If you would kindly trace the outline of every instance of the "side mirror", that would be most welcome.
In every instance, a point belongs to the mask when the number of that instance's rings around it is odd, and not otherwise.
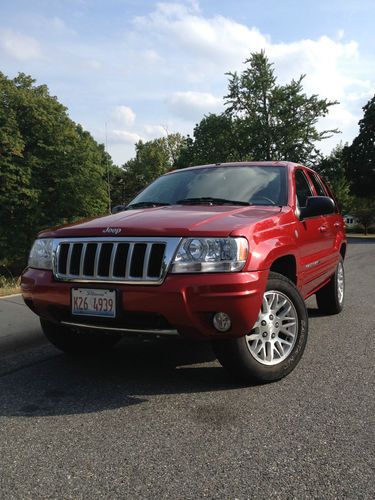
[[[335,204],[332,198],[324,196],[314,196],[309,198],[308,196],[306,206],[300,209],[300,219],[303,219],[322,215],[326,215],[334,213],[336,209]]]

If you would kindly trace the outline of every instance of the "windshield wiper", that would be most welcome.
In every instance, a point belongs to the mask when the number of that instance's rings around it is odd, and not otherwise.
[[[176,204],[200,204],[221,205],[231,205],[250,206],[251,203],[243,201],[212,197],[197,197],[195,198],[188,198],[176,201]]]
[[[170,205],[170,203],[165,202],[145,201],[144,202],[140,202],[128,205],[125,209],[126,210],[140,208],[150,208],[154,207],[165,206]]]

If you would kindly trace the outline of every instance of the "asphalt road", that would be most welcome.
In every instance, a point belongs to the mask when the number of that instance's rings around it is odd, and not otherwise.
[[[44,337],[41,331],[38,317],[31,312],[24,303],[21,295],[8,296],[0,299],[0,356],[8,352],[15,352],[39,344],[44,343]]]
[[[272,384],[241,387],[231,380],[214,359],[208,346],[182,342],[145,342],[126,340],[110,356],[74,360],[45,344],[32,345],[19,352],[6,352],[0,359],[0,498],[112,498],[187,499],[210,498],[243,499],[338,498],[373,499],[375,495],[375,401],[374,392],[375,370],[375,243],[359,241],[349,245],[346,263],[347,291],[345,311],[338,316],[322,317],[317,312],[314,299],[310,300],[310,335],[307,349],[297,369],[282,381]]]

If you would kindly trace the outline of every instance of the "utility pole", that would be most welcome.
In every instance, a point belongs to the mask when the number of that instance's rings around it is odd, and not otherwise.
[[[108,154],[108,148],[107,141],[108,143],[107,132],[107,122],[105,122],[105,149],[106,157],[107,177],[107,181],[108,201],[108,209],[109,215],[111,212],[111,196],[110,177],[109,163]]]

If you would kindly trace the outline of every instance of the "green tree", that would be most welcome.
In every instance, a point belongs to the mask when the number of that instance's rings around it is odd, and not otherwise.
[[[325,181],[329,184],[336,198],[343,213],[349,213],[353,205],[354,198],[351,193],[351,186],[346,174],[346,158],[343,145],[339,144],[336,148],[334,148],[330,155],[324,157],[321,161],[315,168],[323,177]]]
[[[363,118],[359,122],[360,131],[358,135],[350,146],[344,149],[347,160],[347,175],[352,184],[352,190],[355,195],[368,197],[375,196],[375,94],[363,108],[364,114]]]
[[[125,195],[125,176],[126,172],[123,167],[118,167],[112,164],[109,171],[110,185],[111,205],[112,209],[115,206],[120,205],[124,203]]]
[[[369,227],[375,222],[375,201],[373,198],[369,199],[364,198],[360,198],[355,200],[354,207],[352,211],[353,215],[357,218],[359,223],[363,226],[364,230],[364,234],[367,235]]]
[[[225,146],[220,146],[220,139],[214,139],[221,117],[211,115],[204,118],[194,131],[194,138],[189,145],[190,157],[208,162],[231,160],[288,160],[313,165],[318,162],[321,156],[316,144],[338,132],[337,130],[327,130],[319,132],[316,126],[319,119],[327,115],[330,107],[337,103],[325,99],[321,99],[316,95],[307,96],[303,91],[303,75],[285,85],[278,85],[273,66],[268,60],[264,52],[252,54],[245,62],[246,67],[241,74],[234,72],[226,73],[229,77],[228,94],[224,97],[226,109],[224,115],[228,120],[221,119],[225,126],[222,135]],[[219,157],[220,153],[225,157]]]
[[[165,137],[160,138],[144,142],[140,140],[136,145],[136,156],[127,162],[123,167],[124,171],[121,177],[123,179],[124,191],[123,200],[126,204],[142,189],[159,176],[177,167],[177,162],[180,155],[180,151],[185,147],[186,141],[184,137],[178,134],[169,134]]]
[[[102,146],[97,144],[90,134],[74,123],[68,116],[66,108],[58,102],[57,98],[50,95],[46,85],[37,86],[32,78],[22,73],[12,80],[0,73],[0,264],[18,272],[25,263],[29,247],[37,232],[43,228],[106,212],[108,204],[106,169],[109,159]]]
[[[182,149],[178,162],[178,167],[185,167],[194,165],[232,161],[236,161],[239,157],[238,148],[238,139],[232,118],[224,114],[218,115],[214,114],[210,114],[202,119],[200,123],[195,126],[193,135],[194,139],[188,137],[184,148]]]

